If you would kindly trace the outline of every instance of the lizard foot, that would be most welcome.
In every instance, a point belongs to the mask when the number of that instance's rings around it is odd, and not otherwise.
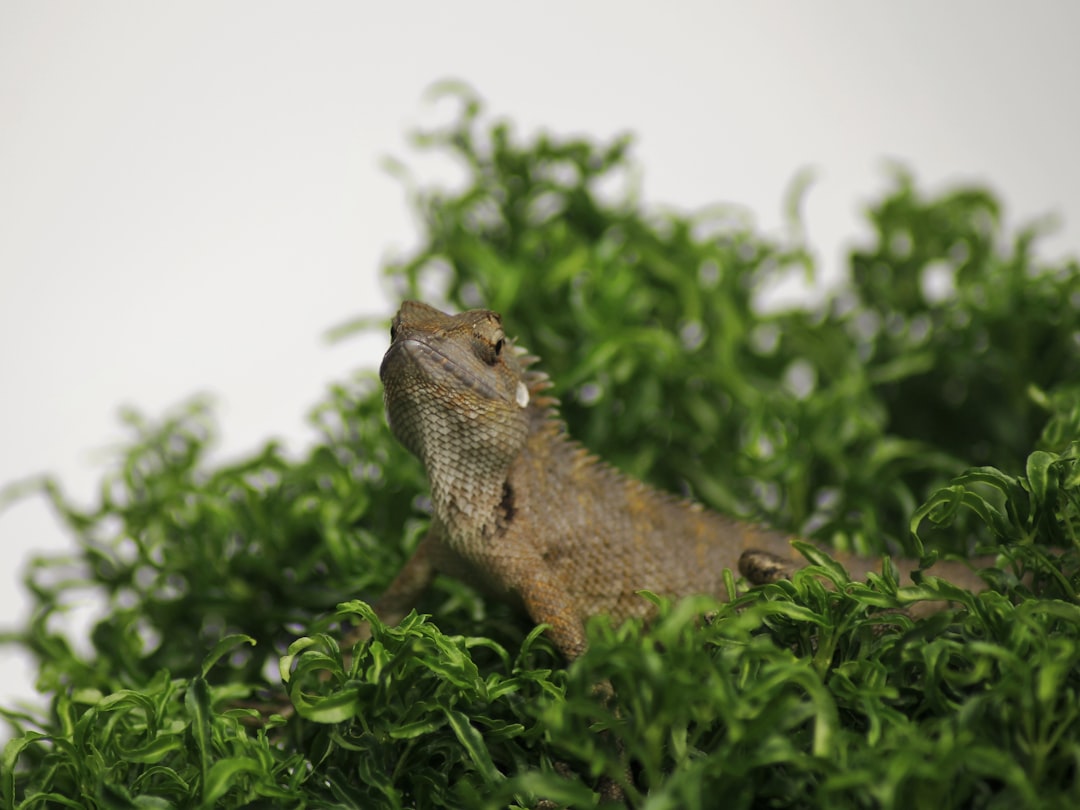
[[[759,549],[750,549],[743,552],[738,561],[738,569],[741,575],[753,585],[764,585],[791,578],[793,567],[791,561],[778,555]]]

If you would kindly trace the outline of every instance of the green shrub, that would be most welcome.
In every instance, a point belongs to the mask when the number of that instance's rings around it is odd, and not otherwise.
[[[1034,251],[1035,231],[1004,235],[996,197],[971,187],[928,198],[906,174],[869,212],[874,239],[851,256],[851,273],[818,305],[774,311],[755,306],[769,284],[815,273],[807,247],[766,238],[728,212],[657,213],[609,189],[632,174],[628,138],[605,145],[543,133],[527,139],[485,117],[476,99],[458,90],[463,114],[448,128],[418,137],[420,145],[452,154],[469,172],[464,191],[410,185],[425,239],[414,255],[385,271],[395,293],[455,309],[482,304],[496,310],[551,374],[572,434],[625,471],[725,510],[861,551],[1001,551],[1002,568],[986,574],[994,589],[974,596],[932,579],[900,592],[887,573],[837,593],[811,574],[751,592],[726,605],[702,598],[665,606],[651,628],[591,623],[589,652],[568,669],[538,631],[458,583],[442,579],[399,627],[383,627],[363,601],[383,590],[426,527],[423,472],[385,430],[378,384],[369,372],[334,386],[312,415],[322,438],[297,461],[271,443],[241,462],[215,467],[204,459],[214,423],[205,403],[194,401],[158,423],[128,414],[132,441],[103,478],[97,507],[76,508],[51,479],[42,487],[77,541],[70,556],[34,559],[26,579],[36,604],[31,623],[6,637],[34,653],[51,705],[42,718],[2,709],[15,735],[0,759],[0,806],[441,807],[530,805],[538,795],[577,806],[593,804],[598,776],[624,783],[631,803],[654,808],[735,807],[1067,807],[1080,805],[1080,622],[1075,573],[1048,547],[1076,550],[1080,503],[1080,267],[1046,265]],[[73,649],[56,618],[89,590],[106,602],[86,656]],[[279,670],[301,718],[254,727],[243,701],[280,683]],[[345,657],[331,633],[337,617],[373,620],[373,639]],[[886,608],[936,595],[961,606],[919,623]],[[816,571],[843,583],[844,573],[822,558]],[[606,704],[593,691],[606,678],[615,690]]]

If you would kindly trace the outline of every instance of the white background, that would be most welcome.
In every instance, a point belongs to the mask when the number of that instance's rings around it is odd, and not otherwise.
[[[932,189],[961,179],[988,182],[1003,195],[1013,224],[1056,211],[1065,225],[1045,246],[1046,255],[1076,254],[1080,238],[1080,6],[1069,2],[838,2],[672,3],[596,2],[502,3],[63,2],[0,1],[0,484],[50,470],[80,499],[88,501],[120,432],[115,414],[123,403],[155,416],[196,391],[216,395],[225,455],[241,453],[276,435],[299,449],[308,438],[304,415],[329,382],[377,361],[383,338],[327,346],[323,331],[353,315],[390,312],[376,279],[383,258],[407,250],[417,238],[400,186],[379,167],[385,154],[411,159],[404,135],[416,125],[447,117],[423,102],[424,89],[444,77],[462,78],[524,131],[542,127],[606,138],[629,129],[636,133],[646,201],[690,208],[717,201],[742,203],[769,229],[780,227],[782,195],[798,169],[813,167],[819,175],[805,206],[810,238],[826,268],[838,273],[845,242],[866,233],[859,210],[886,187],[885,158],[901,158]],[[0,626],[26,618],[20,576],[27,555],[70,546],[42,503],[29,501],[0,514]],[[31,694],[30,668],[8,650],[0,650],[0,705]],[[425,171],[454,176],[428,159]]]

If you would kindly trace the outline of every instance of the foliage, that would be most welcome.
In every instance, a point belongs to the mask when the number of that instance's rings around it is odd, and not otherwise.
[[[486,304],[538,355],[556,383],[571,433],[627,471],[726,511],[753,516],[858,550],[970,551],[974,543],[1001,548],[1003,567],[985,574],[993,588],[976,596],[932,578],[899,591],[889,572],[856,584],[824,557],[809,574],[744,594],[728,605],[702,598],[665,606],[653,627],[590,625],[591,649],[568,669],[538,631],[460,584],[444,579],[398,627],[383,627],[361,600],[384,589],[425,528],[423,472],[384,429],[379,391],[369,374],[333,387],[313,415],[322,437],[298,460],[270,444],[240,462],[216,467],[204,458],[214,432],[207,406],[198,400],[156,424],[128,414],[133,439],[103,481],[96,509],[77,509],[53,480],[43,486],[78,543],[70,557],[33,560],[26,580],[37,605],[31,624],[8,635],[39,660],[39,688],[53,699],[44,717],[3,709],[15,734],[0,757],[0,806],[440,807],[530,805],[540,796],[575,806],[593,805],[599,776],[621,784],[634,807],[737,807],[1065,807],[1080,804],[1080,621],[1075,574],[1048,547],[1076,550],[1080,515],[1080,270],[1074,261],[1051,267],[1037,259],[1032,229],[1007,239],[994,195],[970,187],[927,198],[905,174],[869,213],[874,238],[852,254],[851,274],[819,304],[777,311],[758,306],[764,290],[788,277],[812,278],[814,261],[806,246],[763,235],[729,211],[644,212],[631,190],[611,191],[631,174],[628,138],[604,145],[544,133],[523,139],[458,90],[463,112],[450,126],[417,139],[460,160],[469,180],[455,192],[413,185],[425,244],[387,273],[395,292],[455,308]],[[106,604],[85,652],[62,633],[63,611],[90,590]],[[255,727],[243,700],[282,681],[299,716]],[[339,602],[338,619],[371,621],[372,637],[348,657],[336,644],[331,612]],[[888,608],[936,596],[961,606],[918,623]],[[614,688],[607,701],[594,693],[606,681]]]

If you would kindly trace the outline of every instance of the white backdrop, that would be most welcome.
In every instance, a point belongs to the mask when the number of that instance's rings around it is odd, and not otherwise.
[[[636,133],[646,201],[688,208],[720,200],[746,205],[765,228],[779,227],[782,195],[797,170],[813,166],[819,175],[805,205],[810,237],[826,267],[837,271],[846,241],[865,233],[859,207],[885,188],[885,158],[899,158],[935,189],[955,180],[987,181],[1004,196],[1012,223],[1056,211],[1065,225],[1046,245],[1048,255],[1075,253],[1080,242],[1080,48],[1080,6],[1072,3],[678,2],[660,6],[638,2],[452,3],[253,2],[100,3],[6,0],[0,6],[0,484],[43,471],[56,472],[80,499],[89,499],[118,431],[117,407],[129,403],[153,416],[198,390],[215,394],[223,432],[220,454],[240,453],[275,435],[300,448],[308,437],[304,415],[330,381],[378,360],[383,338],[327,346],[323,330],[355,314],[390,312],[375,277],[384,256],[407,249],[416,238],[400,186],[379,168],[382,155],[410,158],[403,134],[440,113],[421,101],[425,88],[446,76],[463,79],[525,131],[540,126],[605,138],[628,129]],[[0,513],[0,625],[25,618],[21,565],[32,552],[62,550],[70,544],[41,503],[29,502]],[[27,664],[6,652],[0,658],[0,704],[32,694]],[[450,177],[453,171],[427,160],[427,171]]]

